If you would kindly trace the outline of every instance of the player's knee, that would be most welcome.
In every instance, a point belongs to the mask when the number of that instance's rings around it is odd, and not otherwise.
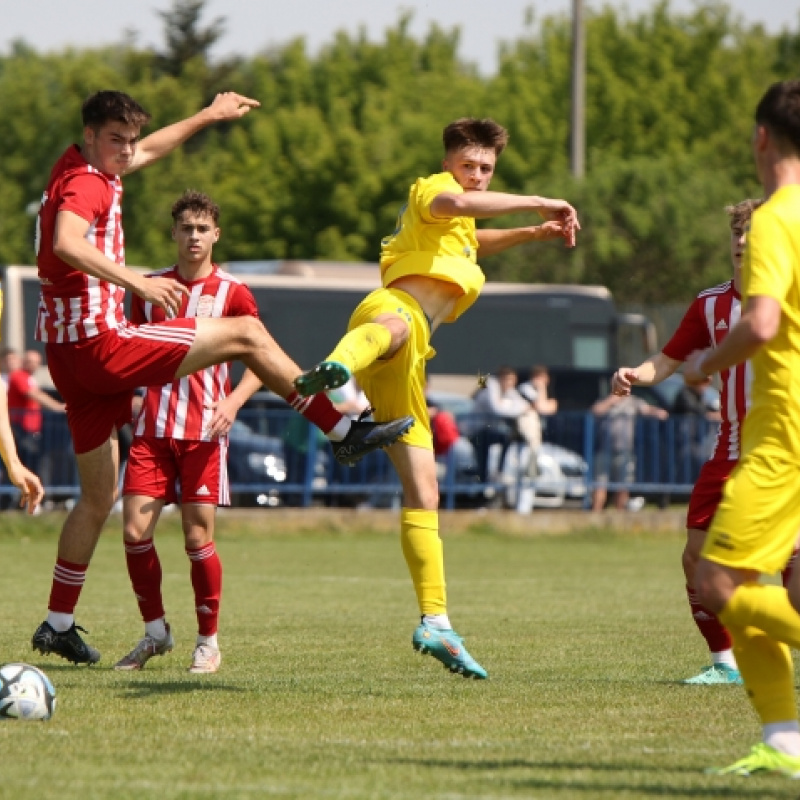
[[[261,321],[254,317],[247,316],[238,318],[240,322],[240,335],[244,349],[248,352],[253,352],[262,349],[272,343],[272,339],[269,335]]]
[[[388,357],[392,355],[407,342],[410,334],[410,329],[406,320],[396,314],[390,313],[380,314],[373,322],[380,324],[388,330],[391,336],[391,341],[389,349],[383,357]]]
[[[213,539],[212,531],[205,527],[196,525],[184,525],[184,533],[185,545],[187,549],[195,550],[210,544]]]
[[[694,587],[698,601],[705,608],[713,613],[718,614],[723,610],[730,597],[725,580],[720,580],[720,575],[717,570],[704,568],[706,562],[701,562],[695,570]]]
[[[124,520],[123,525],[123,540],[125,544],[137,544],[144,540],[145,535],[145,531],[138,526],[131,520]]]
[[[100,491],[87,492],[83,490],[81,496],[78,502],[81,506],[80,510],[83,517],[88,519],[91,526],[98,527],[102,527],[112,510],[115,500],[115,491],[112,489],[104,492]]]

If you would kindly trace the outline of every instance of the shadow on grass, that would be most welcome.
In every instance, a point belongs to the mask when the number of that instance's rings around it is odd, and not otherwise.
[[[154,696],[173,694],[175,695],[208,692],[244,693],[249,691],[243,687],[213,682],[205,682],[205,677],[198,680],[188,678],[184,681],[154,681],[130,682],[125,686],[118,687],[123,697],[136,699]]]
[[[693,767],[646,766],[642,764],[607,764],[602,763],[541,761],[521,759],[474,761],[458,760],[406,759],[384,759],[384,763],[411,765],[420,768],[467,770],[492,772],[527,769],[534,770],[579,771],[586,773],[662,773],[664,781],[652,781],[648,783],[633,781],[599,782],[572,776],[527,779],[518,777],[506,778],[504,782],[516,789],[549,790],[555,798],[557,792],[585,792],[588,797],[615,792],[634,793],[643,797],[728,798],[758,798],[762,800],[786,800],[790,797],[796,797],[794,791],[787,792],[791,784],[783,790],[761,784],[758,777],[751,777],[745,786],[741,777],[729,776],[718,777],[719,785],[715,786],[680,787],[668,785],[668,774],[693,775],[707,780],[712,778]]]

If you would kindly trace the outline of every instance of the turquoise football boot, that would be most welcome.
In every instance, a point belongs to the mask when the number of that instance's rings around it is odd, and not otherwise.
[[[430,626],[423,621],[414,632],[412,642],[414,649],[424,655],[429,654],[441,662],[449,670],[466,678],[484,679],[488,677],[486,670],[473,659],[466,649],[461,638],[451,629],[442,630]]]

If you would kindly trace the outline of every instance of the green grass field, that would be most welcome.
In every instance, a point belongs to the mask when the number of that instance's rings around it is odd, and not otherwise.
[[[682,686],[676,682],[703,667],[707,656],[687,612],[679,561],[681,537],[603,532],[522,538],[488,530],[445,536],[451,617],[475,657],[490,671],[490,681],[466,681],[411,651],[417,609],[396,536],[386,534],[290,533],[272,529],[269,511],[254,525],[223,517],[217,543],[226,570],[220,636],[224,659],[217,676],[187,674],[195,629],[188,566],[173,516],[158,536],[167,611],[178,641],[175,651],[138,674],[115,673],[110,667],[142,634],[125,568],[117,520],[112,520],[96,554],[76,617],[104,658],[91,670],[32,653],[28,640],[45,613],[59,519],[3,514],[0,541],[1,662],[23,660],[44,668],[58,689],[58,713],[47,723],[0,722],[0,798],[137,798],[538,798],[598,800],[624,798],[797,798],[800,788],[784,777],[713,778],[702,770],[740,758],[759,737],[759,727],[741,688]]]

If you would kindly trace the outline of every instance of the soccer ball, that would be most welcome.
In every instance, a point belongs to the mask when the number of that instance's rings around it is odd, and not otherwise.
[[[46,675],[36,667],[23,663],[9,663],[0,667],[0,719],[39,720],[48,720],[53,715],[56,705],[56,696],[54,687]]]

